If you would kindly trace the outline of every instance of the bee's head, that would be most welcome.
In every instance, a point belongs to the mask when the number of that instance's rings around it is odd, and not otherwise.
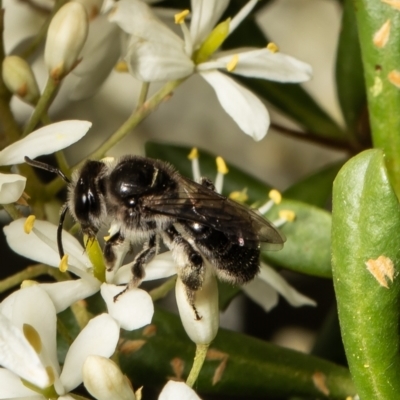
[[[106,212],[104,196],[104,192],[103,177],[107,166],[102,161],[87,161],[82,168],[73,175],[71,184],[69,185],[68,206],[70,212],[76,221],[80,223],[83,233],[90,237],[94,237],[98,231],[102,222],[106,216]]]

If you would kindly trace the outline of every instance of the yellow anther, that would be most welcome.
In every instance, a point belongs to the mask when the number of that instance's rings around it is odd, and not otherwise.
[[[279,48],[275,43],[271,42],[267,45],[267,49],[271,51],[273,53],[275,53],[279,51]]]
[[[104,236],[103,239],[107,242],[111,237],[111,235],[106,235],[108,236]]]
[[[24,224],[24,231],[27,235],[28,234],[32,231],[36,217],[33,215],[29,215],[31,216],[28,216]]]
[[[175,20],[175,24],[181,24],[185,22],[185,18],[190,14],[190,11],[186,9],[179,13],[175,14],[174,18]]]
[[[248,200],[247,189],[248,188],[246,188],[241,191],[234,191],[229,194],[229,198],[236,201],[240,203],[244,203]]]
[[[238,54],[234,54],[236,55],[233,55],[232,59],[227,63],[226,68],[228,72],[230,72],[234,71],[238,63],[239,59],[239,55]]]
[[[23,324],[23,333],[25,337],[38,355],[41,352],[42,348],[42,342],[39,334],[35,328],[32,325],[28,324]]]
[[[279,216],[280,218],[285,220],[289,222],[293,222],[295,220],[296,216],[295,212],[291,210],[280,210],[279,212]]]
[[[33,286],[38,285],[38,282],[37,282],[33,280],[25,280],[21,283],[20,287],[23,288],[21,289]]]
[[[190,160],[197,159],[199,158],[198,149],[195,147],[194,146],[188,156],[189,161]]]
[[[68,269],[68,256],[69,255],[65,254],[60,261],[59,266],[59,270],[62,272],[66,272]]]
[[[102,158],[100,161],[107,164],[111,163],[115,161],[115,157],[109,156]]]
[[[281,193],[277,190],[273,189],[269,192],[269,198],[276,204],[280,204],[282,199]]]
[[[118,72],[124,73],[129,71],[128,65],[125,61],[121,60],[120,61],[119,60],[115,66],[114,65],[114,70]]]
[[[228,171],[229,171],[223,158],[219,156],[217,158],[216,156],[216,161],[217,169],[218,173],[220,173],[224,175],[228,173]]]

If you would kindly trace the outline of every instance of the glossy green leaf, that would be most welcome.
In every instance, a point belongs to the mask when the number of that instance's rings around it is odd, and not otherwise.
[[[329,399],[343,399],[350,395],[354,395],[355,391],[347,369],[318,358],[272,345],[266,342],[241,334],[221,329],[211,347],[210,357],[206,360],[195,386],[196,391],[200,393],[221,394],[228,396],[258,396],[262,397],[298,395],[315,398],[327,398],[325,390],[329,391]],[[132,348],[137,348],[134,341],[143,341],[141,347],[135,351],[126,351],[119,355],[122,369],[132,381],[135,389],[142,385],[161,388],[167,380],[176,376],[172,365],[181,365],[183,369],[181,379],[186,379],[192,364],[196,345],[189,341],[178,317],[165,311],[157,310],[153,320],[153,329],[140,330],[133,332],[123,332],[123,340],[132,340]],[[130,342],[125,342],[125,346],[128,350]],[[217,382],[213,384],[214,378],[219,378]]]
[[[249,203],[264,201],[268,200],[268,194],[272,186],[270,186],[235,167],[227,163],[229,173],[224,176],[223,194],[228,195],[234,191],[240,191],[247,187],[247,194],[249,198]],[[191,161],[187,158],[191,149],[185,146],[172,145],[149,142],[146,145],[146,154],[147,156],[169,162],[176,167],[179,172],[187,177],[192,178]],[[208,152],[202,150],[198,151],[200,156],[199,160],[202,177],[204,176],[214,180],[217,170],[215,160],[215,156]]]
[[[399,397],[400,389],[399,321],[399,305],[400,284],[398,273],[400,258],[399,246],[400,240],[400,213],[398,201],[389,182],[382,150],[368,150],[358,155],[345,164],[335,180],[333,194],[332,249],[333,275],[343,340],[350,368],[361,399],[395,399]]]
[[[297,200],[322,208],[326,208],[331,199],[333,182],[339,170],[343,164],[343,162],[337,162],[309,176],[293,185],[285,191],[283,193],[284,198]]]
[[[306,274],[327,278],[331,277],[331,256],[330,252],[331,238],[331,216],[328,212],[316,207],[297,201],[283,199],[281,203],[273,208],[267,215],[268,219],[273,221],[279,218],[278,213],[282,210],[289,210],[295,212],[296,218],[293,222],[287,222],[280,230],[286,237],[286,241],[282,250],[276,251],[263,251],[263,259],[272,264]]]
[[[345,0],[344,4],[336,61],[336,79],[338,96],[343,115],[350,133],[354,136],[355,131],[358,127],[362,112],[366,107],[366,97],[363,68],[354,7],[354,2],[351,0]]]

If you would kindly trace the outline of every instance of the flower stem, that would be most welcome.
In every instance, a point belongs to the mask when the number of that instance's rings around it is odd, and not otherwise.
[[[196,352],[192,368],[187,379],[186,384],[191,387],[193,387],[193,386],[196,381],[198,377],[205,360],[206,356],[209,346],[209,344],[196,344]]]
[[[147,101],[145,102],[133,112],[129,118],[124,122],[118,130],[97,149],[86,158],[97,160],[105,156],[106,152],[122,139],[145,118],[164,100],[170,95],[172,91],[184,81],[184,79],[169,82],[165,85]],[[77,165],[77,167],[83,166],[84,160]]]
[[[21,218],[23,216],[14,204],[3,204],[2,206],[6,212],[10,215],[10,217],[14,220]]]
[[[33,131],[43,116],[47,111],[58,90],[60,82],[53,79],[49,77],[46,84],[45,88],[41,96],[31,117],[24,129],[23,136],[24,137]]]
[[[182,83],[185,79],[178,80],[169,82],[165,85],[148,100],[146,101],[132,113],[130,117],[120,126],[117,131],[113,134],[98,148],[95,151],[88,155],[86,159],[97,160],[103,158],[106,152],[110,149],[122,139],[158,106],[163,101],[169,98],[172,91]],[[58,177],[46,186],[46,195],[51,198],[65,186],[65,182],[60,178]],[[85,161],[85,159],[73,167],[73,169],[82,167]]]
[[[137,108],[138,109],[145,103],[148,93],[150,85],[148,82],[143,82],[142,86],[141,87],[141,91],[139,95],[138,101]]]
[[[0,294],[8,290],[21,284],[23,281],[33,279],[39,276],[44,275],[48,275],[54,278],[55,280],[60,281],[66,280],[66,274],[61,272],[56,268],[44,265],[45,264],[39,264],[27,267],[26,269],[6,278],[6,279],[0,281]]]

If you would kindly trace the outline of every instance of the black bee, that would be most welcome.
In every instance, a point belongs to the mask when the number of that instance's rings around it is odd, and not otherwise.
[[[193,306],[195,293],[202,287],[205,266],[204,257],[212,264],[218,277],[233,284],[243,284],[253,279],[259,270],[260,242],[268,243],[269,248],[278,249],[282,247],[285,240],[272,224],[258,213],[217,193],[212,182],[203,177],[200,184],[180,175],[171,165],[162,161],[138,156],[126,156],[116,160],[87,161],[81,169],[75,172],[70,183],[61,171],[46,164],[25,158],[28,164],[56,173],[69,183],[68,190],[68,200],[61,214],[58,232],[58,245],[61,258],[64,254],[61,237],[62,227],[66,212],[70,212],[75,220],[81,225],[82,231],[90,237],[94,237],[105,222],[111,222],[112,234],[104,248],[104,256],[107,270],[111,271],[120,266],[125,255],[135,242],[144,242],[143,248],[135,257],[132,268],[132,279],[126,288],[137,287],[145,276],[145,267],[158,252],[160,239],[172,252],[178,267],[178,273],[187,290],[188,298]]]

